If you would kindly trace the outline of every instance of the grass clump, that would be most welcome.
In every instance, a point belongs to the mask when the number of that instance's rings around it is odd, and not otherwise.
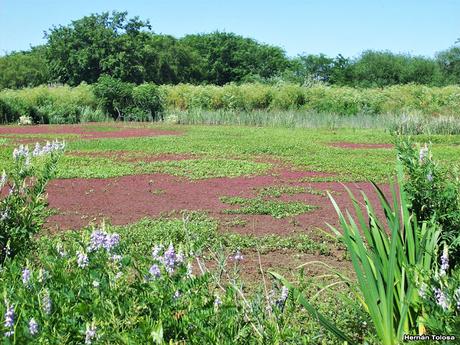
[[[258,189],[258,195],[261,197],[274,197],[278,198],[285,194],[290,195],[301,194],[305,193],[309,194],[322,196],[326,196],[326,193],[320,190],[309,187],[295,186],[269,186]]]
[[[269,200],[264,200],[260,198],[253,198],[231,197],[224,196],[220,198],[221,202],[231,205],[237,205],[242,207],[235,209],[228,209],[223,211],[224,213],[231,214],[243,214],[264,215],[268,215],[279,219],[287,217],[294,216],[309,212],[316,208],[315,206],[308,205],[301,202],[297,202],[293,201],[285,202]]]
[[[163,161],[148,163],[143,163],[138,166],[137,169],[142,172],[158,172],[165,173],[177,176],[183,176],[192,179],[202,179],[224,177],[232,177],[254,175],[260,174],[266,172],[271,166],[271,164],[265,163],[258,163],[245,160],[217,159],[191,159],[193,160],[169,161]]]

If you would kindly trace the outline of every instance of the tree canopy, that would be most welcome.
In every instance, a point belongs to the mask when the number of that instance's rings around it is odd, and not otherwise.
[[[45,33],[46,44],[23,52],[14,52],[0,58],[0,88],[18,88],[49,83],[62,83],[70,85],[77,85],[83,82],[93,84],[102,76],[108,76],[133,84],[151,83],[162,84],[175,84],[182,83],[223,85],[232,82],[238,83],[250,81],[269,82],[281,80],[303,84],[310,80],[332,84],[362,87],[381,87],[390,85],[412,83],[432,85],[460,84],[460,46],[456,45],[437,54],[435,59],[383,51],[365,51],[356,58],[347,58],[341,55],[330,57],[323,54],[304,54],[290,59],[283,49],[232,33],[220,32],[187,35],[179,38],[153,32],[150,23],[137,17],[129,18],[127,12],[115,12],[87,15],[66,25],[54,26]]]

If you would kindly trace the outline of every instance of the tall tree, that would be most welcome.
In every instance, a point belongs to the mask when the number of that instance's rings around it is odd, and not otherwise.
[[[46,48],[42,46],[38,46],[26,52],[15,52],[0,58],[0,89],[7,88],[14,88],[31,87],[46,83],[49,77],[46,60],[45,53]]]
[[[221,85],[231,82],[239,82],[244,80],[244,78],[253,75],[257,75],[263,78],[268,78],[276,75],[285,70],[289,63],[284,51],[280,48],[260,43],[252,39],[243,37],[232,33],[215,32],[209,34],[189,35],[184,37],[181,41],[193,51],[198,58],[197,65],[200,72],[199,81]]]
[[[94,14],[72,22],[69,26],[54,27],[44,35],[48,41],[47,57],[49,62],[51,76],[54,80],[72,85],[76,85],[83,81],[93,84],[102,74],[108,74],[126,81],[139,82],[144,81],[146,64],[153,63],[157,60],[156,52],[146,49],[145,43],[150,39],[150,35],[146,30],[150,29],[149,23],[142,21],[137,17],[127,20],[127,12],[113,12],[111,15],[107,12],[100,14]]]

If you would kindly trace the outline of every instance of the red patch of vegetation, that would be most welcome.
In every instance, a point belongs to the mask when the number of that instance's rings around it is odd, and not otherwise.
[[[370,149],[389,148],[394,148],[394,145],[390,144],[380,144],[360,143],[340,142],[333,142],[335,143],[330,143],[329,146],[342,148],[355,149]]]
[[[197,155],[191,154],[171,154],[167,153],[157,154],[146,154],[145,152],[125,151],[120,151],[115,151],[99,152],[75,151],[67,153],[71,156],[84,157],[98,157],[114,159],[118,161],[131,162],[140,162],[138,161],[146,162],[169,161],[179,161],[184,160],[193,159],[197,158]]]
[[[342,183],[328,182],[313,183],[293,181],[293,171],[285,170],[276,175],[229,178],[217,178],[195,181],[163,174],[137,175],[105,179],[70,179],[53,181],[48,188],[50,206],[59,209],[59,214],[50,217],[48,223],[49,227],[56,230],[61,229],[79,228],[95,220],[106,218],[113,224],[121,225],[135,222],[145,217],[156,217],[169,214],[174,211],[189,210],[199,210],[208,212],[210,216],[220,219],[222,232],[227,230],[258,235],[271,234],[286,234],[310,231],[315,228],[326,228],[326,222],[337,226],[337,216],[329,199],[325,196],[308,194],[283,195],[279,200],[297,200],[319,208],[315,210],[299,216],[275,219],[268,215],[225,215],[222,210],[234,207],[220,202],[220,196],[256,197],[256,188],[277,185],[289,185],[310,187],[316,189],[334,191],[333,196],[341,207],[353,208]],[[359,190],[363,190],[373,202],[377,202],[377,197],[370,183],[346,183],[347,187],[357,194]],[[312,176],[311,172],[295,172],[297,177]],[[236,218],[243,221],[231,224]]]

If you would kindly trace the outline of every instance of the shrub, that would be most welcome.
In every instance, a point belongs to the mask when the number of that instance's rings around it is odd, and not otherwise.
[[[438,264],[431,270],[422,271],[418,283],[419,288],[418,292],[421,298],[421,303],[423,306],[423,313],[419,320],[423,328],[430,334],[449,335],[460,338],[460,268],[458,265],[450,270],[452,263],[449,259],[448,246],[440,247],[442,253],[439,257]]]
[[[46,119],[46,123],[55,124],[66,124],[79,123],[81,115],[82,107],[76,104],[65,103],[63,104],[58,104],[48,103],[48,104],[38,107],[38,112],[42,119]]]
[[[84,106],[81,110],[80,122],[100,122],[109,121],[110,117],[105,114],[100,108],[96,108],[94,109],[88,106]]]
[[[99,78],[96,84],[93,85],[93,90],[101,108],[115,119],[123,119],[126,114],[128,109],[133,105],[133,90],[134,84],[123,82],[115,78],[106,75],[99,77]]]
[[[430,149],[426,146],[417,148],[410,140],[398,140],[397,144],[398,154],[399,158],[403,164],[406,177],[403,183],[403,188],[407,192],[411,210],[417,215],[417,219],[421,222],[434,219],[439,225],[442,230],[441,238],[449,247],[453,258],[452,263],[456,264],[460,258],[460,181],[456,172],[451,169],[442,168],[437,162],[433,160]]]
[[[151,120],[156,120],[160,119],[163,120],[163,102],[159,88],[154,84],[149,83],[145,83],[135,87],[133,90],[133,102],[136,108],[145,113],[146,113]]]
[[[330,226],[335,235],[346,247],[350,256],[357,279],[357,286],[340,272],[336,272],[337,276],[349,286],[370,316],[381,344],[394,345],[401,343],[404,334],[418,334],[418,318],[423,313],[417,288],[418,274],[431,269],[441,228],[437,224],[425,222],[419,223],[411,210],[407,195],[404,189],[402,165],[398,162],[398,190],[392,189],[393,206],[387,199],[380,189],[374,184],[380,205],[386,217],[380,220],[375,211],[375,207],[363,192],[365,213],[353,194],[349,191],[356,216],[352,216],[350,212],[343,213],[330,194],[329,196],[338,214],[342,232]],[[352,342],[348,336],[342,332],[329,320],[317,312],[305,298],[294,288],[294,299],[304,306],[311,315],[343,341]],[[293,288],[283,277],[275,274],[288,287]]]
[[[3,172],[0,182],[0,196],[5,188],[9,188],[6,196],[0,200],[0,265],[8,257],[13,257],[18,254],[26,252],[30,248],[32,236],[40,231],[41,227],[49,213],[46,209],[46,197],[45,188],[49,180],[55,175],[57,163],[65,144],[55,141],[42,147],[37,143],[34,150],[30,152],[27,146],[21,146],[13,151],[14,166],[12,171],[8,173]]]

